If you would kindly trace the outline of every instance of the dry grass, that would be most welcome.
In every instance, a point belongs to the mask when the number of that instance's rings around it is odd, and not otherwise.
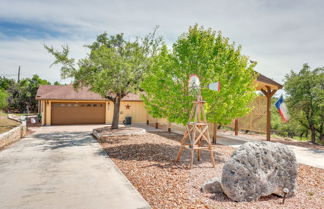
[[[19,123],[13,120],[7,118],[7,114],[4,113],[0,111],[0,134],[5,132],[21,124],[19,124]]]
[[[106,139],[100,141],[107,153],[153,208],[295,208],[309,208],[316,209],[323,208],[324,202],[324,170],[302,165],[299,166],[298,179],[298,188],[295,196],[287,199],[284,205],[282,205],[282,198],[273,195],[261,198],[259,201],[238,203],[230,200],[223,194],[205,194],[200,192],[200,185],[205,181],[213,177],[220,177],[224,163],[230,156],[234,149],[231,147],[219,145],[216,148],[216,160],[217,164],[216,168],[212,168],[209,159],[208,152],[202,154],[202,161],[198,162],[196,161],[192,170],[188,169],[189,152],[183,154],[181,162],[174,162],[179,146],[180,135],[165,132],[161,133],[151,133],[139,136],[117,137]]]

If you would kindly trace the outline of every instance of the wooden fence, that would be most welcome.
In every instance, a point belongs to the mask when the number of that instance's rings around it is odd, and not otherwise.
[[[254,107],[251,112],[247,115],[241,118],[238,118],[238,128],[242,130],[246,130],[258,132],[262,133],[266,133],[266,106],[267,101],[265,96],[259,96],[252,102],[251,106]],[[234,130],[235,125],[235,121],[232,121],[232,123],[226,126],[233,128]]]
[[[264,96],[259,96],[252,102],[251,107],[252,105],[253,109],[250,113],[243,117],[239,118],[238,119],[238,129],[243,130],[255,131],[256,132],[265,133],[266,131],[266,97]],[[157,126],[158,128],[167,130],[170,129],[173,131],[177,131],[182,132],[186,129],[183,125],[174,123],[170,123],[165,119],[156,119],[148,115],[148,120],[151,126]],[[212,137],[213,135],[213,128],[216,127],[212,124],[209,124],[209,130]],[[234,129],[235,125],[234,119],[231,124],[230,124],[224,126],[230,127]]]

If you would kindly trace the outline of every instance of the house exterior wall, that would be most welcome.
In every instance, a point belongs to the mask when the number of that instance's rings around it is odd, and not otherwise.
[[[119,122],[122,123],[127,115],[132,117],[132,123],[144,123],[148,120],[153,127],[157,122],[159,128],[165,129],[170,128],[173,130],[184,131],[185,127],[180,124],[170,123],[165,119],[156,119],[149,115],[144,106],[144,102],[140,101],[121,101]],[[266,109],[264,105],[264,98],[265,97],[261,96],[256,98],[252,105],[254,108],[250,113],[243,117],[239,119],[239,125],[240,129],[255,131],[260,132],[265,132],[265,113]],[[42,114],[42,125],[51,125],[51,102],[76,102],[80,103],[93,102],[99,102],[97,101],[90,101],[60,100],[41,100],[40,103],[41,105],[40,110]],[[112,102],[108,101],[105,101],[105,124],[112,124],[113,112],[114,106]],[[212,124],[209,124],[210,132],[212,132]],[[227,126],[234,127],[233,123]]]
[[[46,117],[45,108],[45,100],[41,100],[40,102],[40,106],[39,109],[40,107],[40,112],[42,117],[41,118],[41,124],[43,125],[47,124],[45,122]]]
[[[120,111],[119,122],[122,123],[125,119],[125,117],[130,116],[132,117],[132,123],[146,123],[148,113],[147,112],[144,106],[144,102],[140,101],[123,101],[121,102]],[[107,124],[111,124],[112,123],[113,113],[114,106],[112,102],[108,102],[107,109]]]
[[[125,119],[126,116],[131,116],[132,118],[132,123],[146,123],[148,115],[148,114],[144,107],[144,103],[141,101],[123,101],[121,102],[120,111],[120,115],[119,122],[122,123]],[[67,100],[40,100],[40,111],[42,115],[42,125],[51,125],[51,105],[53,102],[68,103],[78,103],[103,102],[101,101],[97,101],[89,100],[85,101]],[[112,102],[108,101],[104,101],[105,105],[105,123],[107,124],[111,124],[113,116],[113,112],[114,106]]]
[[[45,104],[46,120],[45,121],[46,125],[51,125],[51,101],[46,101]]]

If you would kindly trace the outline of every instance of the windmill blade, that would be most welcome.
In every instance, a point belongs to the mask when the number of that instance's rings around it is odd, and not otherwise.
[[[192,74],[189,79],[188,82],[188,86],[189,90],[199,90],[200,86],[200,81],[198,76],[194,74]]]

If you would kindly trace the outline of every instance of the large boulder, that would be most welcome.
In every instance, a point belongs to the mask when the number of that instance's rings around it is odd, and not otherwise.
[[[220,179],[216,177],[214,178],[213,178],[205,182],[204,183],[201,187],[201,191],[207,193],[223,193],[223,191],[220,180]]]
[[[292,196],[294,194],[296,186],[297,166],[295,154],[285,145],[280,143],[264,142],[247,142],[238,148],[233,154],[230,160],[227,161],[224,166],[221,180],[223,191],[229,198],[235,201],[252,201],[257,200],[262,196],[267,196],[271,194],[276,194],[283,197],[286,191],[286,197]]]

